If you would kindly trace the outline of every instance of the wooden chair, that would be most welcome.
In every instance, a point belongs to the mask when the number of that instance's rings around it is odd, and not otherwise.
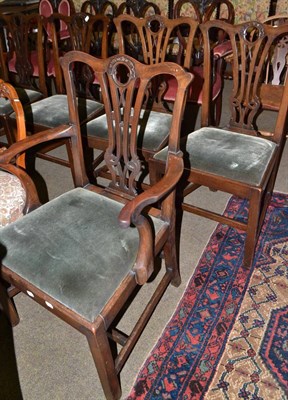
[[[30,196],[28,189],[30,185],[33,185],[29,177],[25,181],[25,185],[23,186],[20,179],[17,176],[13,175],[13,171],[18,167],[25,170],[25,157],[22,155],[15,160],[16,165],[9,165],[6,171],[0,169],[0,229],[5,226],[17,220],[25,214],[35,208],[37,204],[34,198]],[[16,140],[20,141],[26,138],[26,132],[23,108],[18,95],[13,86],[0,79],[0,98],[10,106],[16,115]],[[3,154],[8,149],[4,148],[0,148],[0,154]]]
[[[142,18],[155,14],[160,15],[161,13],[160,9],[155,2],[151,2],[144,0],[140,0],[136,2],[135,1],[131,1],[127,0],[129,1],[125,1],[119,5],[117,12],[117,16],[124,14],[134,15],[135,17]]]
[[[81,12],[82,12],[94,15],[101,14],[114,18],[117,14],[117,7],[115,3],[111,1],[107,0],[100,0],[102,1],[96,0],[85,0],[81,6]]]
[[[76,11],[75,8],[73,1],[69,0],[60,0],[60,1],[57,7],[57,12],[63,15],[65,15],[69,16],[75,14]],[[61,31],[61,26],[60,29]]]
[[[37,53],[38,42],[38,38],[33,32],[39,30],[39,38],[41,34],[41,27],[38,21],[28,15],[20,14],[15,14],[11,16],[0,15],[1,28],[0,33],[0,52],[1,78],[6,82],[11,82],[14,86],[22,104],[29,104],[38,100],[47,95],[47,89],[43,70],[41,71],[42,66],[39,60],[42,50],[42,45],[39,53]],[[11,126],[9,119],[10,114],[14,111],[10,103],[3,98],[0,98],[0,118],[3,128],[3,136],[5,136],[5,141],[0,144],[5,145],[11,145],[15,140],[15,133]],[[24,35],[25,27],[29,27],[30,35]],[[23,61],[23,68],[21,66]]]
[[[200,24],[202,21],[202,13],[200,9],[199,4],[197,1],[193,0],[178,0],[174,6],[173,11],[173,17],[176,18],[185,17],[189,17],[199,22]]]
[[[228,0],[213,0],[210,5],[206,8],[204,13],[202,22],[213,20],[219,20],[224,21],[231,24],[234,24],[235,18],[235,12],[233,4]],[[223,43],[227,39],[226,34],[223,30],[219,29],[215,29],[213,33],[210,34],[210,40],[217,44]]]
[[[273,84],[273,73],[270,72],[268,81],[266,71],[277,48],[287,36],[288,28],[287,24],[276,27],[270,26],[256,22],[249,22],[235,26],[219,21],[211,21],[202,25],[205,46],[209,48],[209,30],[215,27],[223,29],[227,32],[231,41],[233,52],[233,89],[230,102],[231,116],[228,127],[221,129],[209,126],[209,110],[203,108],[207,121],[206,126],[188,135],[183,144],[185,168],[183,184],[186,188],[183,192],[183,210],[223,223],[230,225],[235,228],[246,231],[246,235],[243,265],[248,268],[252,265],[255,248],[260,230],[273,189],[286,137],[287,127],[288,90],[287,65],[282,72],[279,83]],[[248,221],[240,221],[232,220],[211,210],[207,210],[193,205],[186,200],[186,196],[201,186],[207,187],[214,191],[223,191],[248,200],[249,205]],[[258,117],[267,109],[277,110],[277,118],[275,128],[261,130]],[[154,156],[150,167],[155,173],[155,180],[159,179],[167,152],[167,148]],[[211,62],[209,56],[205,63],[205,75],[211,76]],[[209,86],[207,81],[205,92],[207,96],[205,103],[209,108]]]
[[[178,0],[174,8],[174,17],[178,18],[182,16],[190,17],[196,20],[200,23],[212,20],[221,20],[233,24],[235,19],[235,12],[233,4],[228,0],[213,0],[212,2],[208,2],[208,6],[203,7],[204,3],[203,2],[201,7],[198,1],[192,0]],[[226,72],[226,62],[228,58],[229,64],[231,61],[229,57],[231,53],[231,45],[226,36],[225,32],[221,29],[216,28],[210,32],[210,39],[214,46],[218,48],[215,49],[215,54],[213,54],[217,70],[221,77],[230,78],[229,73]],[[220,121],[222,108],[222,103],[221,92],[215,104],[215,125],[218,126]],[[201,32],[198,37],[199,59],[203,61],[203,50]]]
[[[156,20],[152,17],[146,19],[138,18],[124,14],[113,19],[119,36],[120,54],[135,55],[135,47],[138,51],[138,59],[146,64],[157,64],[169,60],[175,61],[177,58],[177,53],[172,54],[173,41],[175,38],[175,31],[183,24],[189,31],[189,38],[193,39],[196,30],[198,26],[197,22],[190,21],[186,24],[186,20],[170,20],[157,15]],[[165,90],[165,81],[171,77],[162,76],[160,81],[154,81],[150,91],[150,99],[145,110],[143,110],[143,116],[140,122],[138,142],[138,150],[141,151],[142,158],[146,161],[158,151],[166,145],[169,134],[169,128],[171,120],[171,114],[163,107],[162,103]],[[97,168],[102,161],[108,142],[108,129],[105,116],[100,116],[90,121],[83,127],[84,128],[88,147],[102,151],[94,160],[93,165],[95,171],[95,175],[102,174],[103,170]],[[145,21],[150,21],[161,22],[161,31],[158,36],[159,41],[154,40],[153,35],[149,33],[149,39],[147,42],[145,33],[146,25]],[[129,38],[131,38],[131,44],[128,51],[126,45],[125,29],[123,25],[126,22],[132,22],[134,26],[129,25]],[[187,60],[191,58],[189,53],[190,48],[187,49]],[[137,47],[139,43],[138,38],[143,46],[140,52],[141,45]],[[175,79],[175,94],[177,90],[177,82]],[[177,49],[180,55],[179,45]],[[136,38],[134,43],[134,32]]]
[[[49,25],[51,30],[53,51],[53,74],[55,78],[55,84],[57,93],[65,93],[65,87],[59,59],[68,51],[75,50],[83,51],[103,59],[108,57],[109,37],[109,28],[111,24],[111,19],[104,15],[95,15],[87,14],[80,12],[82,13],[76,13],[71,16],[67,16],[57,13],[52,14],[48,19],[43,20],[44,25]],[[68,26],[69,35],[64,42],[59,34],[58,28],[62,22]]]
[[[121,389],[118,376],[153,311],[169,284],[179,285],[180,279],[175,242],[175,189],[183,171],[183,159],[178,145],[186,91],[192,77],[179,66],[169,63],[160,65],[146,66],[127,56],[115,56],[103,61],[82,52],[71,51],[64,56],[62,62],[68,95],[70,121],[68,125],[37,134],[10,147],[0,158],[0,167],[7,169],[15,156],[32,146],[56,138],[69,138],[76,172],[76,188],[42,206],[0,231],[0,255],[2,259],[1,278],[10,283],[44,307],[78,330],[86,336],[107,399],[120,399]],[[141,169],[141,162],[137,154],[136,143],[137,130],[143,102],[151,79],[161,73],[174,75],[179,85],[170,131],[166,172],[161,181],[146,191],[138,193],[135,180]],[[87,63],[96,73],[102,89],[109,130],[109,145],[104,159],[111,172],[112,180],[108,188],[103,188],[89,184],[85,173],[74,84],[71,78],[75,62]],[[163,276],[146,307],[129,335],[119,331],[117,325],[119,318],[140,289],[153,276],[160,253],[165,264]],[[115,359],[116,343],[123,347]],[[153,203],[161,204],[161,208],[153,209]],[[11,305],[9,312],[13,314]]]
[[[52,59],[51,52],[45,50],[45,31],[43,28],[43,19],[46,19],[36,14],[16,16],[12,14],[9,18],[7,34],[9,38],[9,48],[14,50],[11,58],[14,62],[16,72],[13,82],[18,86],[26,89],[35,89],[35,85],[41,82],[40,92],[43,99],[24,105],[26,127],[28,134],[33,134],[42,130],[55,127],[64,123],[68,123],[69,117],[67,98],[65,92],[65,88],[62,84],[62,91],[49,96],[47,96],[48,89],[45,85],[48,71],[51,75],[56,63],[56,55],[52,48]],[[59,140],[40,148],[36,155],[42,158],[71,168],[73,166],[71,162],[71,156],[67,142]],[[79,96],[78,101],[80,120],[83,122],[95,117],[103,112],[103,105],[99,102]],[[37,71],[38,75],[36,80],[34,77],[34,68],[31,67],[32,63],[31,58],[28,58],[29,52],[29,44],[36,42],[36,49]],[[49,154],[50,151],[64,145],[68,153],[68,159]],[[15,120],[15,113],[9,114],[9,127],[13,126],[12,122]],[[26,41],[25,44],[28,50],[24,51],[22,40],[19,40],[19,32]],[[35,21],[36,29],[31,31],[30,21]],[[31,168],[33,168],[34,158],[31,153]],[[53,37],[57,35],[52,25],[51,27]],[[28,39],[32,32],[34,41]]]
[[[138,18],[129,14],[124,14],[114,18],[114,23],[116,27],[119,39],[119,54],[129,54],[140,61],[146,64],[155,64],[170,60],[176,61],[188,69],[190,66],[193,48],[192,46],[187,46],[182,41],[181,31],[185,30],[186,38],[187,43],[193,41],[198,27],[198,23],[187,18],[175,19],[171,20],[163,16],[157,15],[149,16],[145,18]]]
[[[283,72],[285,73],[287,71],[288,63],[288,35],[281,39],[281,42],[277,44],[274,49],[273,57],[271,57],[272,61],[271,63],[267,65],[266,78],[266,84],[269,80],[269,76],[270,78],[272,72],[273,76],[272,84],[277,85],[281,84],[281,78],[283,82]],[[279,14],[269,17],[262,22],[268,24],[272,26],[279,26],[283,24],[288,24],[288,15]]]
[[[208,6],[204,8],[200,5],[198,1],[192,0],[179,0],[175,3],[173,14],[174,18],[185,17],[190,17],[196,20],[200,23],[210,20],[218,19],[223,20],[229,23],[234,23],[235,15],[233,4],[228,0],[214,0],[208,3]]]
[[[53,14],[54,11],[52,3],[48,0],[40,0],[39,5],[39,14],[43,16],[48,17]]]
[[[60,0],[57,10],[58,13],[63,15],[70,16],[76,13],[75,8],[73,1],[69,0]],[[67,24],[62,20],[60,21],[59,32],[61,37],[64,38],[69,36],[69,32]]]
[[[188,17],[175,18],[171,20],[167,18],[157,15],[139,19],[135,17],[127,15],[121,15],[114,19],[114,23],[118,32],[120,53],[127,53],[147,64],[161,62],[168,59],[175,61],[194,74],[194,78],[187,97],[187,106],[194,105],[201,106],[203,93],[202,89],[204,80],[203,69],[203,54],[201,41],[199,39],[199,23]],[[221,108],[222,100],[221,96],[223,84],[222,81],[222,72],[218,65],[218,58],[213,73],[214,77],[212,91],[212,101],[216,108],[215,124],[218,125],[221,117]],[[169,110],[169,104],[173,103],[175,96],[176,85],[174,80],[171,78],[166,81],[167,88],[163,96],[165,108]],[[196,113],[193,107],[192,116]],[[188,123],[192,125],[191,119]]]
[[[235,12],[233,4],[228,0],[213,0],[205,10],[203,16],[203,22],[209,21],[212,20],[220,20],[233,24],[235,20]]]
[[[287,23],[288,17],[288,15],[286,14],[276,14],[274,15],[269,17],[263,20],[263,24],[264,23],[274,26],[279,26],[279,25]]]
[[[0,168],[0,230],[4,227],[18,220],[31,211],[40,206],[34,183],[28,175],[27,176],[22,172],[25,167],[25,155],[23,154],[15,158],[14,162],[3,169]],[[20,141],[26,138],[26,132],[24,114],[22,105],[18,95],[14,87],[0,79],[0,96],[1,104],[6,103],[6,108],[10,107],[15,112],[16,118],[16,128],[15,133],[16,141]],[[3,286],[9,299],[8,312],[10,307],[13,307],[11,322],[12,326],[19,324],[19,318],[17,312],[15,312],[12,298],[20,291],[10,284]],[[0,149],[0,154],[4,154],[7,149],[5,146]],[[3,303],[5,308],[6,302]],[[33,188],[32,192],[29,188]],[[16,170],[18,173],[14,174]]]

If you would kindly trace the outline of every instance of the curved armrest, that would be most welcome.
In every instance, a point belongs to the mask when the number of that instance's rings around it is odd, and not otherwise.
[[[31,148],[45,142],[57,139],[68,138],[74,135],[74,127],[71,125],[62,125],[58,127],[39,132],[27,137],[24,139],[12,144],[9,148],[4,151],[0,153],[0,162],[4,164],[8,164],[13,158]]]
[[[137,221],[143,209],[147,206],[156,203],[173,190],[181,177],[183,172],[184,166],[182,155],[182,151],[176,154],[174,153],[168,153],[168,168],[163,178],[147,190],[136,197],[130,201],[124,206],[119,215],[118,219],[121,226],[126,228],[130,226],[132,222],[137,226]]]
[[[168,168],[163,178],[150,188],[133,199],[124,206],[118,217],[120,225],[124,228],[128,228],[132,222],[138,230],[139,234],[139,248],[137,258],[134,264],[135,279],[139,285],[146,283],[154,269],[154,239],[151,227],[147,219],[141,213],[144,208],[160,200],[171,192],[175,187],[183,173],[184,166],[182,152],[176,153],[168,153]]]

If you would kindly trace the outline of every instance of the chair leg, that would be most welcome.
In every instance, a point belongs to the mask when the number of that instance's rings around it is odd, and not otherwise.
[[[16,308],[13,301],[9,296],[8,294],[8,290],[1,282],[0,284],[0,307],[8,318],[12,326],[13,327],[17,325],[19,323],[20,319]]]
[[[179,264],[180,242],[180,238],[182,222],[183,213],[181,205],[182,203],[182,197],[175,196],[173,193],[174,200],[176,206],[174,210],[174,216],[171,217],[171,224],[170,230],[169,237],[163,249],[164,253],[164,257],[166,269],[172,271],[172,277],[171,284],[177,288],[181,283],[181,278]]]
[[[68,140],[65,145],[67,153],[69,164],[71,171],[73,181],[75,186],[76,186],[76,184],[75,171],[73,161],[73,156],[70,144]]]
[[[107,400],[117,400],[121,398],[121,392],[120,381],[117,373],[115,367],[115,363],[112,354],[111,348],[103,320],[99,318],[100,322],[98,323],[96,328],[94,332],[91,331],[86,335],[93,358],[103,389],[105,396]]]
[[[18,138],[16,137],[17,131],[16,126],[13,122],[13,120],[11,120],[10,121],[9,116],[5,116],[1,117],[1,122],[3,126],[5,135],[6,135],[8,146],[12,145],[17,140],[21,139],[23,138]]]
[[[221,117],[222,111],[222,91],[218,96],[216,100],[213,108],[215,108],[215,111],[213,117],[213,121],[215,118],[215,125],[217,128],[220,124]]]
[[[177,250],[176,245],[176,241],[175,234],[173,238],[171,234],[170,238],[166,244],[164,248],[164,258],[166,266],[166,269],[172,271],[173,276],[171,282],[172,286],[178,287],[181,283],[181,278],[179,266],[179,259]]]
[[[256,245],[257,244],[259,227],[261,202],[261,191],[255,191],[250,198],[249,211],[247,229],[246,236],[244,254],[244,268],[248,269],[252,267],[253,263]]]
[[[159,163],[155,163],[153,159],[151,157],[148,161],[149,178],[151,186],[155,184],[163,177],[163,173],[159,171],[158,164]]]

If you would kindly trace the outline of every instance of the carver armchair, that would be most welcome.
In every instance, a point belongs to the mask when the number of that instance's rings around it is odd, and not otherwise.
[[[23,169],[25,169],[25,156],[21,155],[14,159],[12,164],[8,165],[3,169],[0,168],[0,230],[11,223],[16,221],[35,208],[40,205],[34,184],[28,175],[23,174]],[[24,114],[22,105],[18,95],[14,87],[0,79],[0,100],[2,105],[7,109],[11,109],[16,114],[16,140],[19,141],[26,138],[26,134]],[[13,301],[9,300],[8,305],[5,300],[2,307],[8,307],[7,313],[11,307],[11,323],[14,327],[19,322],[19,318],[14,306]],[[13,298],[20,291],[12,285],[7,284],[3,288],[9,299]],[[0,155],[6,151],[6,147],[0,147]]]
[[[25,156],[22,155],[16,159],[15,158],[14,164],[9,165],[6,170],[0,169],[0,229],[5,226],[17,220],[32,209],[36,207],[38,201],[34,201],[35,198],[30,196],[30,191],[27,189],[33,184],[29,177],[22,183],[20,178],[12,172],[17,171],[21,174],[22,169],[25,169]],[[23,108],[18,95],[14,87],[0,79],[0,96],[1,102],[14,111],[16,116],[16,140],[19,141],[26,138],[26,132]],[[0,147],[0,154],[3,154],[7,150],[5,147]]]
[[[184,140],[182,148],[185,154],[185,176],[183,196],[183,210],[226,224],[246,232],[243,265],[247,268],[252,266],[257,241],[273,189],[286,138],[287,128],[288,91],[287,64],[278,62],[274,64],[275,56],[287,41],[288,24],[273,27],[256,22],[249,22],[235,26],[222,22],[215,21],[203,24],[202,29],[207,47],[209,47],[209,30],[215,27],[223,29],[228,35],[231,42],[233,54],[233,87],[230,103],[231,114],[229,125],[222,129],[209,126],[209,110],[205,110],[206,126],[189,134]],[[217,214],[214,209],[207,210],[191,204],[192,196],[188,200],[187,195],[202,186],[206,187],[214,191],[222,191],[248,200],[249,213],[247,221],[230,220],[227,216]],[[157,172],[155,177],[156,181],[163,171],[167,148],[155,155],[153,162],[153,171]],[[261,127],[261,114],[269,109],[269,119],[273,122],[273,109],[277,114],[275,125]],[[210,75],[212,66],[208,58],[205,68],[205,74]],[[209,100],[209,84],[205,89]],[[281,56],[287,59],[287,53]],[[281,80],[273,79],[280,76]]]
[[[127,56],[115,56],[103,61],[82,52],[72,51],[63,57],[62,64],[67,90],[70,115],[70,124],[36,134],[12,146],[0,156],[0,168],[7,169],[16,155],[35,145],[57,138],[66,138],[70,143],[76,175],[76,188],[47,203],[0,231],[1,279],[10,283],[48,310],[74,327],[86,336],[107,399],[119,399],[121,395],[119,374],[129,354],[133,348],[160,298],[170,283],[178,285],[180,281],[175,233],[175,189],[183,171],[182,154],[179,150],[180,125],[184,107],[186,91],[192,76],[174,63],[150,66],[144,65]],[[137,177],[141,171],[141,161],[137,154],[136,138],[141,111],[151,79],[163,73],[174,76],[178,83],[178,90],[170,130],[166,171],[162,179],[144,192],[139,188]],[[97,75],[102,90],[109,132],[109,141],[104,160],[111,173],[111,182],[107,188],[89,184],[85,173],[74,83],[72,77],[75,63],[87,64]],[[146,307],[128,336],[117,329],[118,318],[138,291],[151,278],[160,255],[163,259],[163,276]],[[115,343],[123,347],[114,359]],[[159,208],[152,208],[156,202]]]

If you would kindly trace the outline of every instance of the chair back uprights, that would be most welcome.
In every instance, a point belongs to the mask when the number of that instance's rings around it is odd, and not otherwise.
[[[7,47],[6,62],[9,82],[13,83],[14,85],[29,89],[38,90],[45,96],[47,96],[47,91],[46,80],[44,70],[45,60],[45,56],[43,48],[43,31],[41,21],[41,17],[37,14],[24,14],[13,14],[5,16],[1,16],[2,23],[5,28],[5,32]]]

